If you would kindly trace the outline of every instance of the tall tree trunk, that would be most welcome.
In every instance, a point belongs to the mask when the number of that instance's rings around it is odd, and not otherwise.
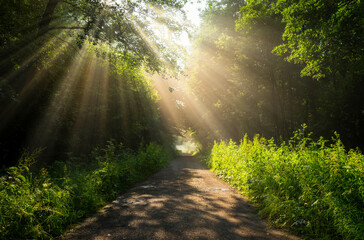
[[[39,28],[38,30],[37,37],[41,37],[42,36],[46,33],[48,32],[50,23],[51,22],[54,11],[58,3],[62,1],[60,0],[49,0],[47,4],[46,8],[44,12],[41,20],[39,24]]]

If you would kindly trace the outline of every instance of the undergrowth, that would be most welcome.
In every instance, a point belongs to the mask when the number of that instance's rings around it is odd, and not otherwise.
[[[214,144],[211,154],[203,159],[208,166],[219,176],[241,191],[260,207],[260,214],[268,218],[273,225],[291,229],[310,239],[364,239],[364,155],[358,150],[346,151],[337,133],[330,144],[322,138],[317,141],[311,139],[310,134],[304,135],[305,126],[300,130],[296,131],[294,137],[287,143],[276,144],[273,139],[268,140],[256,135],[252,141],[245,136],[238,146],[233,140],[228,143],[223,141]]]
[[[19,161],[18,165],[7,169],[7,174],[0,178],[0,239],[48,239],[61,234],[72,224],[91,214],[111,200],[134,183],[142,180],[163,166],[170,160],[170,156],[161,146],[151,143],[136,152],[124,148],[122,144],[117,144],[110,140],[106,147],[101,149],[95,149],[87,159],[71,158],[66,162],[56,162],[48,169],[42,169],[38,172],[29,170],[36,161],[37,156],[41,150],[24,154]]]

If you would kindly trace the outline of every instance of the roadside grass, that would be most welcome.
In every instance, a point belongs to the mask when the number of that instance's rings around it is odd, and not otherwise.
[[[364,155],[358,150],[352,150],[346,151],[337,133],[330,144],[322,138],[317,141],[312,140],[309,135],[304,133],[305,125],[303,129],[296,131],[294,137],[287,143],[277,144],[273,139],[268,140],[257,135],[252,141],[245,136],[238,146],[234,141],[215,143],[210,154],[201,159],[220,177],[245,194],[259,206],[261,215],[268,218],[273,225],[290,229],[310,239],[364,239]]]
[[[0,178],[0,239],[47,239],[58,236],[68,229],[70,225],[91,214],[110,201],[133,184],[144,179],[148,176],[162,167],[170,161],[171,157],[161,146],[152,143],[140,148],[139,152],[134,152],[110,140],[104,149],[95,149],[87,159],[71,158],[66,162],[56,162],[48,169],[41,169],[38,173],[30,170],[41,150],[30,153],[24,153],[17,166],[8,168],[6,174]]]

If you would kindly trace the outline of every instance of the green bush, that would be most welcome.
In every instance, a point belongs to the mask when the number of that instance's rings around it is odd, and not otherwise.
[[[231,141],[227,144],[223,141],[215,144],[209,157],[204,159],[212,170],[235,187],[247,195],[253,201],[259,204],[261,214],[268,217],[274,225],[289,228],[311,238],[340,239],[364,239],[364,157],[359,150],[346,151],[337,134],[333,139],[332,144],[327,145],[327,141],[322,139],[314,141],[304,134],[305,125],[302,130],[297,131],[294,136],[288,143],[276,144],[272,138],[270,141],[256,135],[251,142],[246,135],[239,145]]]
[[[9,168],[6,176],[2,176],[0,180],[0,239],[7,239],[38,238],[43,237],[47,238],[52,235],[56,235],[62,232],[70,214],[69,207],[71,201],[71,197],[68,190],[62,189],[57,185],[53,184],[46,169],[42,169],[37,175],[33,175],[28,169],[35,161],[36,156],[41,152],[37,151],[33,153],[27,153],[22,156],[19,162],[18,166]]]
[[[88,159],[70,158],[68,162],[55,162],[48,170],[42,169],[36,173],[29,170],[40,151],[24,154],[16,167],[7,168],[7,174],[0,179],[0,239],[19,239],[50,238],[61,234],[72,224],[89,215],[135,183],[142,180],[168,163],[171,157],[162,147],[153,143],[140,147],[139,152],[134,152],[110,140],[104,149],[95,149]]]

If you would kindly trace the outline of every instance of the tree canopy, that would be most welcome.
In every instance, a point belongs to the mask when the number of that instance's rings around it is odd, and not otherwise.
[[[7,2],[2,6],[3,12],[0,22],[0,27],[3,32],[0,37],[0,41],[2,49],[8,49],[14,42],[23,47],[23,42],[18,41],[23,39],[27,41],[39,38],[51,38],[57,37],[65,40],[72,38],[76,40],[76,44],[80,47],[86,38],[95,44],[99,42],[107,42],[116,50],[129,55],[137,63],[142,62],[147,65],[149,69],[158,71],[164,65],[176,66],[176,60],[174,56],[151,28],[151,24],[163,24],[173,30],[181,30],[185,27],[180,23],[183,21],[170,17],[171,14],[179,14],[182,20],[184,14],[180,10],[185,2],[184,0],[154,1],[156,0],[116,1],[90,0],[48,0],[50,1],[39,0],[32,2],[24,0],[24,1]]]
[[[19,151],[19,146],[24,147],[36,142],[33,138],[43,139],[38,145],[51,142],[56,150],[61,146],[82,144],[92,146],[112,137],[135,149],[141,141],[162,141],[163,136],[167,136],[172,123],[193,133],[203,145],[207,146],[217,139],[240,139],[243,133],[253,135],[257,133],[270,137],[289,139],[291,133],[305,122],[316,137],[330,137],[334,131],[338,131],[347,145],[356,146],[363,142],[364,109],[363,50],[363,3],[359,1],[312,0],[308,1],[274,0],[207,0],[206,9],[201,13],[202,23],[195,37],[194,49],[185,63],[180,56],[187,52],[178,41],[179,35],[191,29],[186,23],[186,16],[181,9],[186,0],[142,0],[120,1],[92,0],[17,0],[2,3],[0,22],[0,104],[1,108],[0,141],[5,157],[10,150]],[[165,85],[165,89],[157,94],[146,72],[165,74],[168,68],[187,73],[186,89]],[[92,134],[84,129],[92,129]],[[48,141],[45,135],[52,139]]]
[[[342,138],[348,146],[361,146],[364,116],[363,81],[363,4],[359,1],[332,1],[328,0],[294,1],[249,0],[245,1],[225,0],[221,1],[208,1],[208,7],[204,10],[201,28],[196,41],[190,80],[191,98],[196,99],[185,109],[195,109],[196,105],[202,106],[198,117],[188,116],[189,125],[196,132],[195,136],[205,145],[211,144],[214,140],[232,138],[238,142],[244,132],[251,136],[257,133],[270,137],[288,139],[290,134],[304,123],[308,124],[310,130],[315,133],[315,137],[324,136],[328,138],[336,131],[342,134]]]
[[[0,54],[2,58],[0,65],[0,115],[2,119],[0,126],[0,152],[5,162],[10,163],[17,159],[23,148],[47,146],[48,161],[54,161],[53,157],[62,158],[68,151],[80,154],[90,152],[93,147],[111,138],[123,142],[127,147],[138,148],[141,142],[168,142],[168,127],[161,118],[157,104],[158,97],[146,76],[145,71],[158,72],[179,71],[179,63],[182,51],[178,46],[174,46],[173,41],[167,42],[162,40],[168,32],[171,36],[176,36],[189,28],[184,22],[185,17],[181,8],[185,2],[180,0],[155,0],[115,1],[93,0],[39,0],[33,1],[21,0],[19,1],[5,1],[1,6],[0,29]],[[155,25],[162,30],[157,31]]]
[[[237,20],[236,29],[248,31],[253,26],[257,24],[269,24],[272,18],[284,24],[284,31],[282,35],[283,42],[274,49],[274,52],[285,57],[289,61],[302,64],[304,67],[300,73],[304,76],[311,76],[317,79],[321,78],[340,69],[344,63],[345,68],[349,65],[363,64],[362,56],[364,55],[363,43],[364,31],[364,6],[362,1],[311,0],[309,1],[283,0],[279,1],[265,0],[262,1],[250,0],[240,10],[241,17]],[[361,71],[359,68],[353,71]]]

